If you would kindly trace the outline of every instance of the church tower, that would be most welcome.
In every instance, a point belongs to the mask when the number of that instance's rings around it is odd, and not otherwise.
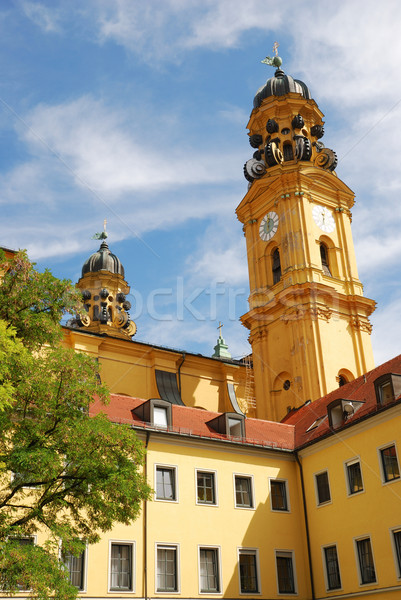
[[[248,329],[253,358],[257,418],[281,420],[290,409],[320,397],[374,367],[370,337],[371,325],[368,318],[375,308],[375,301],[363,297],[363,288],[358,275],[351,230],[351,209],[354,203],[354,194],[336,175],[337,156],[320,141],[324,133],[322,114],[305,84],[285,74],[281,68],[281,59],[277,56],[263,61],[278,67],[275,73],[257,93],[248,125],[250,143],[255,152],[243,169],[249,184],[248,191],[237,209],[237,216],[242,223],[246,240],[250,287],[249,310],[241,319]]]
[[[129,313],[132,304],[126,299],[131,289],[125,280],[124,268],[117,256],[111,252],[106,241],[107,235],[105,230],[101,234],[97,234],[98,239],[102,240],[99,250],[91,255],[85,262],[82,268],[82,275],[77,284],[82,293],[85,311],[75,319],[69,322],[70,326],[93,333],[111,336],[124,339],[131,339],[136,332],[136,325],[131,319]]]

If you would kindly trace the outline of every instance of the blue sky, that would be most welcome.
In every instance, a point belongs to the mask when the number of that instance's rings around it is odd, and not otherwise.
[[[353,229],[360,276],[367,296],[377,300],[372,341],[377,364],[400,352],[401,314],[401,201],[401,148],[399,138],[401,123],[401,2],[388,0],[381,4],[368,0],[349,0],[337,3],[292,1],[276,2],[249,0],[156,0],[2,1],[0,7],[0,200],[2,207],[0,244],[12,248],[27,248],[32,259],[58,276],[78,280],[83,262],[99,245],[91,238],[107,218],[110,247],[123,262],[132,293],[133,315],[138,327],[137,339],[210,355],[214,350],[219,319],[224,323],[223,334],[234,357],[248,353],[247,332],[237,320],[247,309],[248,282],[244,237],[234,211],[248,188],[241,169],[252,154],[245,132],[255,92],[274,71],[261,63],[277,39],[285,71],[306,82],[325,117],[325,144],[337,152],[339,159],[338,174],[356,194]]]

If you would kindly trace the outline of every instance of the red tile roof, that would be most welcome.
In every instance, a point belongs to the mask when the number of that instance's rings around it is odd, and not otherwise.
[[[332,402],[338,399],[357,401],[364,403],[353,415],[349,416],[343,424],[335,429],[336,432],[341,428],[346,428],[359,421],[386,409],[398,401],[397,397],[393,403],[382,406],[377,404],[374,381],[382,375],[393,373],[401,374],[401,354],[385,363],[317,400],[296,410],[285,417],[283,422],[295,426],[295,445],[297,449],[333,433],[327,418],[321,421],[317,427],[308,431],[312,424],[321,417],[327,415],[327,406]]]
[[[151,429],[170,434],[201,438],[252,446],[258,446],[292,451],[303,447],[334,433],[340,429],[349,427],[359,421],[386,409],[401,401],[401,396],[383,407],[377,404],[374,381],[382,375],[390,373],[401,374],[401,354],[362,376],[335,390],[323,397],[288,414],[281,423],[249,418],[245,419],[245,438],[230,437],[217,432],[207,423],[221,414],[197,408],[172,405],[172,426],[166,429],[141,421],[133,411],[147,400],[121,395],[111,394],[110,403],[104,406],[96,400],[91,407],[91,414],[104,413],[114,422],[127,423],[139,429],[147,430]],[[362,402],[361,406],[338,427],[334,430],[330,428],[327,416],[327,406],[332,402],[340,399]],[[309,431],[308,430],[316,420],[325,416],[318,425]]]
[[[109,405],[103,405],[98,401],[93,403],[90,413],[94,415],[100,412],[104,413],[114,422],[130,424],[140,429],[154,429],[171,434],[176,434],[201,438],[233,442],[253,446],[260,446],[288,450],[294,450],[294,426],[285,424],[249,418],[245,418],[245,438],[237,438],[218,433],[207,423],[221,414],[196,408],[172,405],[172,426],[167,429],[161,428],[142,421],[132,411],[146,401],[142,399],[119,395],[111,394]]]

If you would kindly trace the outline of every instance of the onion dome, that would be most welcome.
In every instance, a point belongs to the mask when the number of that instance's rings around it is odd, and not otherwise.
[[[285,74],[282,69],[278,68],[273,77],[267,80],[266,84],[259,89],[256,94],[254,100],[254,108],[258,108],[265,98],[273,96],[281,96],[293,92],[301,94],[306,99],[312,99],[308,88],[304,82],[294,79],[290,76]]]
[[[108,245],[104,239],[98,251],[91,255],[85,262],[82,268],[82,275],[83,277],[86,273],[102,271],[103,270],[111,273],[120,275],[124,278],[125,277],[124,268],[119,258],[110,251]]]

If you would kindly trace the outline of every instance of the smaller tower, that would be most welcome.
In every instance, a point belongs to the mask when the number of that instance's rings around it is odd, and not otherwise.
[[[102,241],[99,250],[93,254],[87,259],[82,268],[82,276],[76,285],[82,292],[82,296],[86,312],[78,316],[73,325],[78,328],[95,333],[104,334],[129,340],[136,332],[136,325],[130,318],[129,311],[132,305],[126,298],[130,291],[130,287],[125,280],[124,268],[117,256],[111,252],[106,241],[107,233],[105,231],[95,236]]]
[[[224,325],[220,322],[218,327],[219,331],[219,337],[217,341],[217,343],[214,348],[214,353],[211,357],[224,358],[232,358],[224,339],[222,336],[221,329]]]

